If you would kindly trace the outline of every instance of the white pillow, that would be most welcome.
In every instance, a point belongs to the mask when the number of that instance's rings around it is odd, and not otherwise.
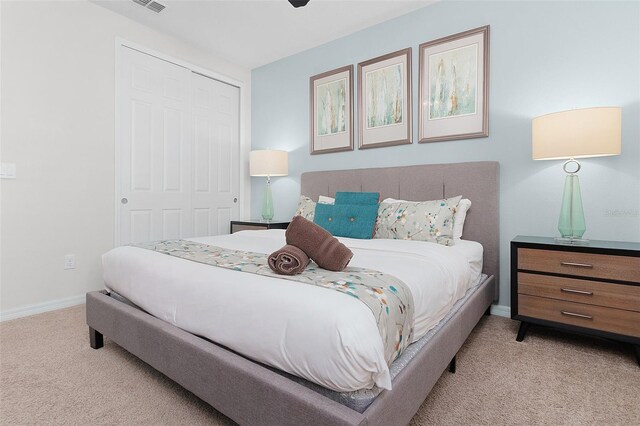
[[[318,199],[318,203],[323,204],[335,205],[335,198],[324,196],[320,195]]]
[[[458,239],[462,238],[463,228],[466,217],[467,212],[471,206],[471,201],[468,199],[461,199],[456,208],[453,220],[454,221],[453,230],[453,238]],[[393,204],[396,203],[409,202],[404,200],[399,200],[391,198],[383,199],[383,203]]]
[[[464,223],[466,218],[467,212],[471,206],[471,201],[468,199],[461,199],[457,206],[456,211],[454,215],[454,219],[453,238],[458,239],[462,238],[463,230]]]

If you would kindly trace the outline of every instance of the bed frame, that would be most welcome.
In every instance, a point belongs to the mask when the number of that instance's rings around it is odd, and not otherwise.
[[[334,196],[336,191],[379,191],[382,197],[413,200],[425,200],[462,195],[474,202],[465,222],[463,238],[483,243],[484,249],[484,273],[489,276],[462,307],[432,338],[406,367],[392,380],[392,391],[383,391],[363,413],[357,412],[232,351],[203,338],[191,334],[112,297],[105,291],[87,293],[86,308],[91,347],[97,349],[103,346],[103,334],[113,341],[190,391],[233,420],[243,425],[405,425],[410,421],[447,366],[455,368],[455,355],[497,295],[499,233],[498,228],[498,201],[499,167],[497,162],[462,163],[351,170],[309,172],[301,175],[301,192],[313,198],[319,195]]]

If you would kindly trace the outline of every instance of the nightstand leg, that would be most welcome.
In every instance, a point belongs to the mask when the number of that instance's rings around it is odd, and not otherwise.
[[[632,346],[634,350],[637,362],[640,367],[640,345],[633,345],[632,343]]]
[[[521,342],[522,342],[528,329],[529,325],[530,324],[523,321],[520,325],[519,330],[517,334],[516,341]]]

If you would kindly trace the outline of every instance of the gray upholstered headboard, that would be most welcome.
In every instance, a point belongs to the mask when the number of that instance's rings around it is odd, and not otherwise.
[[[311,197],[315,201],[319,195],[334,196],[337,191],[367,191],[380,192],[381,199],[390,198],[420,201],[452,197],[460,195],[471,200],[472,204],[465,221],[463,239],[480,242],[484,248],[484,273],[495,276],[497,283],[499,267],[499,162],[470,162],[465,163],[438,164],[380,168],[307,172],[301,175],[301,194]]]

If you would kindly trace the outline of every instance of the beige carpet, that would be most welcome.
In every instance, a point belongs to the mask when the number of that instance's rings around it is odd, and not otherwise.
[[[492,315],[483,319],[458,355],[458,370],[456,374],[445,372],[412,421],[412,425],[529,425],[534,424],[565,425],[640,425],[640,371],[629,346],[601,340],[573,336],[537,328],[532,330],[523,343],[514,342],[518,323]],[[87,328],[84,322],[84,305],[7,322],[0,323],[0,425],[47,424],[83,425],[94,424],[198,425],[203,424],[225,425],[233,423],[193,395],[108,340],[103,348],[96,351],[89,348]]]

